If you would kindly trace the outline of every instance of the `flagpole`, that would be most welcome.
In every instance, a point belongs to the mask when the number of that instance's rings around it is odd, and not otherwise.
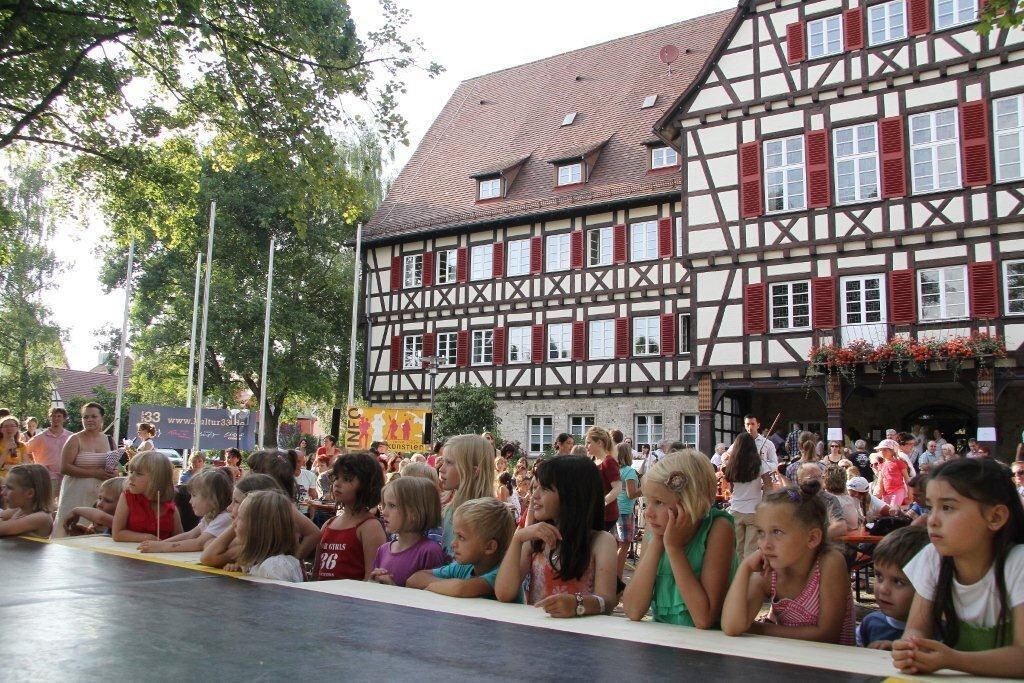
[[[195,275],[193,304],[190,345],[186,398],[186,407],[192,407],[193,403],[193,371],[195,359],[195,347],[199,306],[200,289],[202,274],[202,263],[203,261],[202,252],[197,252]]]
[[[268,411],[266,403],[267,389],[268,360],[269,350],[273,273],[274,263],[275,239],[271,238],[270,244],[265,313],[260,395],[260,414],[258,440],[259,449],[264,449],[265,422]]]
[[[131,299],[134,258],[134,246],[135,240],[133,235],[130,242],[128,257],[128,263],[125,284],[125,298],[120,345],[120,354],[118,366],[118,377],[113,421],[114,425],[114,432],[113,439],[115,448],[120,446],[120,417],[124,386],[125,361],[130,305]]]
[[[360,222],[357,226],[353,282],[353,294],[351,320],[349,364],[348,365],[348,407],[354,405],[354,386],[356,363],[357,326],[361,268],[361,245],[362,225]]]
[[[212,200],[210,204],[210,212],[203,302],[201,332],[200,351],[198,361],[198,370],[194,419],[193,452],[199,452],[202,421],[202,410],[204,390],[205,359],[206,355],[208,318],[212,264],[212,257],[214,238],[216,210],[216,201]]]

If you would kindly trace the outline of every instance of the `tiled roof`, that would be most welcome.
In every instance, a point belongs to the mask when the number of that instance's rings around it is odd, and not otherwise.
[[[104,372],[80,371],[63,368],[50,368],[55,378],[56,389],[62,401],[66,401],[76,397],[85,397],[93,395],[93,387],[101,386],[111,392],[116,392],[117,384],[117,373],[111,374]]]
[[[388,195],[363,230],[367,242],[496,220],[506,220],[597,202],[663,193],[682,186],[679,174],[647,173],[652,126],[696,77],[737,10],[731,10],[704,16],[470,79],[460,84],[392,186]],[[556,191],[551,160],[565,158],[569,152],[592,148],[607,140],[585,186]],[[481,171],[529,156],[502,200],[477,204],[475,180]],[[678,47],[681,55],[670,67],[660,61],[659,50],[670,43]],[[657,94],[655,106],[641,109],[644,98]],[[573,124],[562,126],[563,118],[577,111]]]

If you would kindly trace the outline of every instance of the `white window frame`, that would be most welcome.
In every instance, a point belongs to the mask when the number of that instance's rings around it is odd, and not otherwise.
[[[444,249],[436,251],[436,263],[435,284],[439,285],[456,283],[457,279],[457,271],[458,249]]]
[[[677,151],[673,148],[669,146],[662,146],[660,147],[653,147],[651,151],[651,166],[652,170],[675,167],[679,165],[679,156]]]
[[[873,325],[885,325],[887,321],[887,285],[885,275],[873,274],[846,276],[840,279],[839,304],[841,308],[841,324],[845,327],[853,327],[862,328]],[[878,288],[878,303],[879,307],[877,311],[868,310],[866,306],[868,285],[869,281],[877,281]],[[858,309],[854,311],[849,310],[850,302],[848,298],[848,283],[859,282]],[[867,320],[872,315],[877,315],[878,320]],[[860,320],[850,320],[851,316],[858,316]]]
[[[891,1],[867,7],[867,19],[868,41],[869,46],[876,46],[905,39],[907,35],[907,16],[905,0],[891,0]],[[878,21],[881,25],[879,29],[883,35],[880,39],[876,39],[874,25]],[[898,15],[901,21],[901,30],[896,32],[894,19]]]
[[[547,325],[546,336],[546,345],[545,356],[546,360],[553,362],[559,362],[571,359],[572,343],[572,323],[553,323]]]
[[[917,270],[917,300],[920,322],[928,322],[965,319],[969,316],[969,290],[966,264],[931,268],[925,268]],[[938,315],[932,315],[926,314],[924,299],[924,278],[927,273],[936,273],[938,277],[937,285],[938,307]],[[949,309],[952,305],[947,300],[950,294],[957,293],[949,290],[950,283],[958,279],[952,277],[954,271],[959,275],[959,279],[962,283],[962,313],[952,314]]]
[[[1024,259],[1006,261],[1003,263],[1004,283],[1004,309],[1005,315],[1012,316],[1017,316],[1024,315]],[[1019,285],[1011,287],[1011,267],[1020,270],[1019,274],[1014,272],[1014,277],[1019,278]],[[1013,305],[1015,303],[1019,306],[1019,310],[1013,311]],[[1019,294],[1017,298],[1010,297],[1015,293]]]
[[[508,328],[507,353],[508,357],[506,361],[510,364],[517,364],[530,362],[532,358],[532,326],[517,326]]]
[[[567,232],[566,234],[546,235],[545,248],[545,252],[546,272],[556,272],[569,270],[570,264],[570,236]]]
[[[660,342],[660,316],[637,316],[632,319],[632,337],[631,352],[634,357],[643,357],[656,356],[661,353]],[[642,346],[640,343],[642,338],[644,340]]]
[[[421,335],[405,335],[403,338],[403,349],[402,353],[403,363],[403,369],[420,369],[422,366],[423,342],[423,336]]]
[[[768,140],[763,143],[765,198],[766,213],[774,214],[806,209],[807,199],[806,176],[806,159],[803,135]],[[780,197],[783,206],[771,209],[773,200],[771,189],[776,187],[781,189]],[[790,160],[790,156],[799,154],[799,161]],[[779,181],[773,181],[773,175],[779,175]],[[778,157],[778,163],[773,162],[773,157]],[[798,182],[799,193],[794,184]]]
[[[807,22],[807,55],[809,60],[825,57],[841,53],[844,47],[842,14],[836,14]],[[815,43],[815,38],[820,36],[821,40],[820,44]],[[834,38],[834,46],[830,46]]]
[[[630,262],[641,262],[658,259],[659,250],[657,220],[635,222],[629,226],[630,250]]]
[[[508,246],[506,276],[520,276],[530,274],[531,248],[531,240],[528,238],[509,241]]]
[[[680,355],[688,355],[691,353],[690,346],[690,314],[679,314],[677,321],[678,344],[677,353]]]
[[[769,300],[771,327],[772,332],[787,332],[807,330],[811,329],[812,304],[809,280],[801,280],[786,282],[772,283],[769,287]],[[777,317],[776,312],[779,307],[776,303],[776,295],[779,291],[785,295],[786,325],[776,325]],[[806,314],[797,315],[796,310],[797,305],[806,307]],[[793,299],[798,296],[806,298],[806,304],[797,304]],[[803,324],[797,324],[803,316],[807,321]],[[793,291],[798,287],[805,291],[799,292]]]
[[[417,288],[422,286],[423,254],[416,254],[414,255],[405,255],[403,258],[403,289]]]
[[[583,182],[583,164],[581,161],[569,164],[559,165],[557,169],[557,185],[562,186],[579,184]]]
[[[568,433],[573,437],[575,443],[580,444],[584,442],[586,432],[592,427],[596,425],[596,420],[594,414],[583,414],[579,415],[569,415]]]
[[[478,184],[478,200],[484,200],[498,198],[502,196],[501,189],[502,181],[500,177],[495,178],[480,180]]]
[[[534,455],[538,455],[544,452],[548,448],[553,448],[553,417],[549,415],[530,415],[528,421],[527,445],[529,454]]]
[[[587,248],[588,267],[599,267],[612,265],[613,261],[613,244],[614,238],[612,226],[606,227],[587,229],[587,237],[588,241]],[[594,260],[595,243],[598,254],[598,259]]]
[[[455,367],[457,363],[457,355],[458,333],[454,331],[449,332],[440,332],[436,333],[436,354],[439,359],[438,368],[446,368]]]
[[[595,360],[612,359],[615,355],[615,337],[614,320],[610,319],[589,321],[588,350],[588,359]]]
[[[697,449],[699,441],[699,417],[695,414],[681,414],[680,437],[680,441],[686,446]],[[692,438],[688,438],[688,433],[692,434]]]
[[[657,448],[657,444],[664,440],[664,423],[662,414],[658,413],[645,413],[634,415],[634,448],[638,449],[644,444],[649,444],[652,451]]]
[[[493,278],[493,244],[485,244],[471,247],[470,252],[470,280],[474,281],[487,280]]]
[[[935,31],[939,31],[976,22],[978,17],[978,4],[977,0],[935,0],[933,7],[934,11],[934,21]],[[944,23],[943,17],[948,15],[943,15],[943,6],[949,6],[952,11],[952,17]],[[962,18],[958,15],[967,14],[965,10],[970,10],[970,18]]]
[[[833,173],[835,180],[835,200],[837,204],[849,204],[877,200],[880,195],[880,183],[877,127],[875,122],[833,129]],[[841,198],[840,178],[848,174],[840,173],[840,167],[847,164],[852,165],[853,171],[853,198]],[[866,141],[862,138],[862,131],[871,130],[871,150],[864,150]],[[848,154],[840,154],[841,145],[849,145],[851,150]],[[848,132],[852,138],[849,142],[840,142],[840,137]],[[864,184],[865,177],[870,178],[870,184]],[[870,194],[868,190],[873,188],[874,192]]]
[[[909,116],[910,140],[910,155],[913,194],[924,194],[958,188],[962,187],[960,164],[960,147],[958,113],[956,106],[939,110]],[[952,123],[942,125],[950,125],[954,137],[936,140],[938,116],[943,114],[952,114]],[[948,174],[939,174],[939,161],[951,161],[954,172],[954,181],[940,185],[941,176],[948,176]],[[914,142],[915,130],[927,130],[930,140],[926,142]],[[918,175],[919,165],[928,164],[931,173]],[[916,129],[918,121],[928,122],[927,128]],[[933,184],[929,187],[924,187],[923,182],[926,178]],[[927,159],[918,160],[919,155],[927,155]],[[947,148],[952,148],[952,157],[949,157]],[[940,159],[938,155],[945,151],[947,155]]]
[[[1016,95],[997,99],[993,103],[993,126],[994,136],[993,145],[995,149],[996,169],[996,182],[1024,179],[1024,95]],[[1004,156],[1011,150],[1004,150],[999,143],[1004,139],[1015,141],[1015,150],[1017,157],[1015,174],[1003,175]],[[1001,128],[1001,118],[1009,116],[1008,112],[1000,115],[1000,108],[1011,102],[1015,105],[1015,120],[1012,125]]]
[[[493,330],[473,330],[471,334],[471,364],[475,366],[480,365],[489,365],[493,363]]]

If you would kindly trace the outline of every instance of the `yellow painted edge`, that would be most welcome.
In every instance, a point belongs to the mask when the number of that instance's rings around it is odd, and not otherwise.
[[[63,547],[88,551],[115,556],[192,570],[207,573],[242,579],[245,575],[239,572],[232,572],[221,569],[199,564],[180,562],[138,553],[131,553],[115,550],[68,544],[50,540],[25,536],[21,536],[21,538],[47,544],[52,543]]]

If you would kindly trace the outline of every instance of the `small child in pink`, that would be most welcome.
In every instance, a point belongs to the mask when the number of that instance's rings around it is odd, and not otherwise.
[[[880,487],[880,498],[887,504],[901,507],[907,496],[907,482],[909,478],[909,468],[906,462],[897,456],[899,446],[894,440],[886,439],[878,444],[876,451],[880,452],[884,459],[880,472],[881,483]]]

